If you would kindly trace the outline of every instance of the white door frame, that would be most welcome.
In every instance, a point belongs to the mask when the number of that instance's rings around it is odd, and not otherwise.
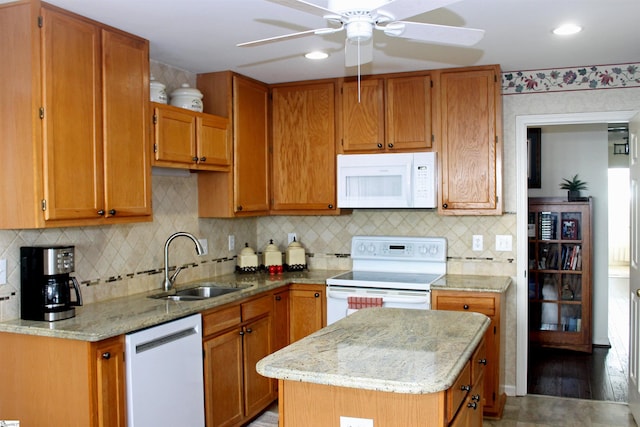
[[[586,124],[620,122],[628,122],[636,112],[632,111],[610,111],[602,112],[530,115],[516,116],[516,193],[517,197],[516,214],[517,235],[516,314],[517,325],[516,352],[516,395],[527,395],[527,373],[528,333],[528,282],[527,278],[528,260],[528,239],[527,226],[528,214],[527,159],[527,128],[549,125],[574,124]]]

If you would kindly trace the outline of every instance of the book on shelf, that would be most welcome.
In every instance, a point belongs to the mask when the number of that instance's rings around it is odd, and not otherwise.
[[[563,219],[562,222],[562,239],[573,240],[579,240],[579,224],[577,219]]]

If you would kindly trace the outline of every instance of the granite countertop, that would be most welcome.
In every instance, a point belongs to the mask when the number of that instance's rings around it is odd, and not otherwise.
[[[285,273],[271,276],[263,273],[249,274],[231,274],[179,285],[177,289],[193,287],[200,285],[211,284],[215,286],[241,288],[242,290],[214,298],[195,301],[170,301],[149,298],[149,295],[162,293],[160,287],[153,291],[89,304],[76,308],[76,314],[74,318],[53,322],[23,320],[19,319],[0,322],[0,332],[7,332],[81,340],[93,342],[142,329],[183,317],[261,293],[287,284],[296,283],[323,284],[328,277],[342,273],[343,271],[321,270]]]
[[[502,293],[506,291],[512,282],[511,276],[492,276],[470,275],[457,275],[447,274],[431,284],[431,290],[438,290],[462,291],[481,292],[491,292]]]
[[[264,376],[285,380],[398,393],[417,394],[435,393],[449,389],[453,384],[482,338],[490,322],[489,318],[479,313],[382,308],[361,310],[266,357],[257,364],[257,371]]]

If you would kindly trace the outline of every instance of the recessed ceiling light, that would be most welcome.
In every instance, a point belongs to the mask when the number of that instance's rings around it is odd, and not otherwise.
[[[575,24],[564,24],[560,26],[553,30],[553,33],[557,35],[570,35],[575,34],[581,31],[582,29],[583,28]]]
[[[305,54],[306,59],[318,60],[325,59],[329,56],[327,53],[320,51],[315,51]]]

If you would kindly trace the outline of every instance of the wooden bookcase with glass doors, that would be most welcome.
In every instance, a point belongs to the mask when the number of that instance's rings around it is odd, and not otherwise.
[[[554,198],[530,198],[528,218],[529,266],[528,282],[529,302],[529,339],[532,344],[588,352],[592,352],[591,328],[592,310],[592,200],[589,196],[585,200],[568,202],[564,199]]]

